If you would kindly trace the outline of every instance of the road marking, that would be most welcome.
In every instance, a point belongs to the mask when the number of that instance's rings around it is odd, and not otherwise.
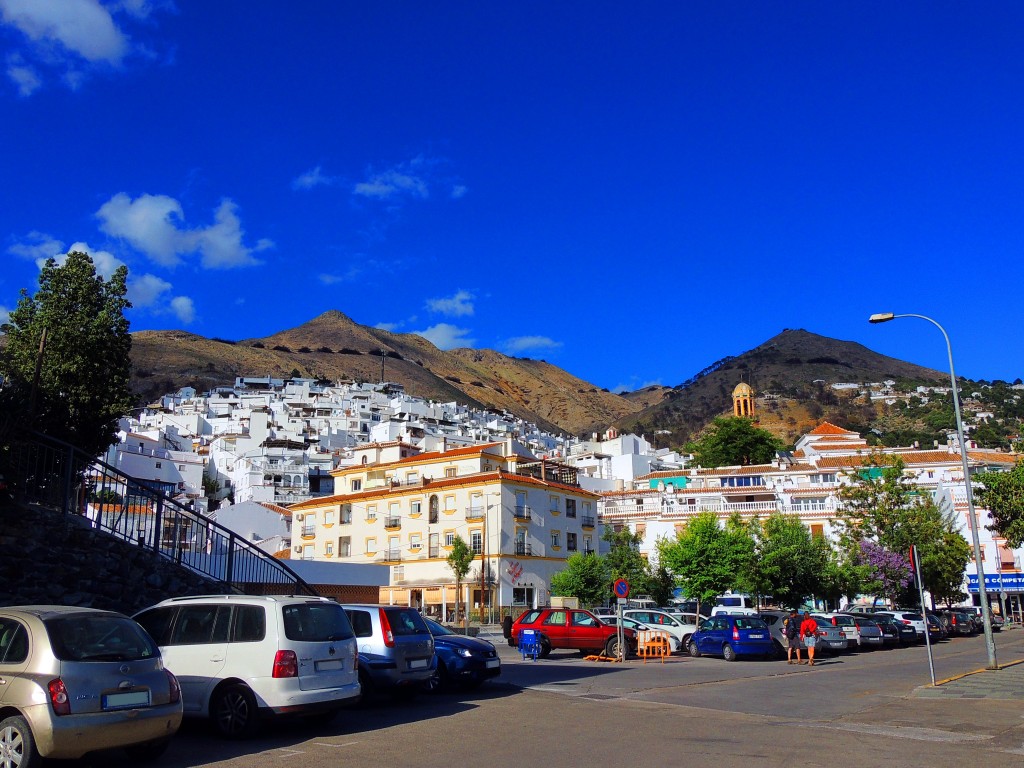
[[[876,725],[855,723],[807,723],[791,723],[797,726],[820,729],[834,729],[867,734],[934,742],[964,743],[990,740],[993,736],[961,733],[918,727]]]
[[[321,742],[317,741],[312,743],[319,746],[338,748],[350,746],[357,744],[361,742],[355,741],[347,742],[339,744],[326,742]]]

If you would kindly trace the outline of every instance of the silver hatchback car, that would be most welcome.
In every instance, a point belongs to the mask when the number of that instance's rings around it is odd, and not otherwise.
[[[424,688],[426,683],[433,675],[436,663],[433,637],[418,610],[409,606],[364,604],[343,604],[350,620],[358,642],[359,678],[364,698],[368,698],[377,691],[403,694],[414,694]]]
[[[0,764],[28,768],[38,765],[42,758],[77,759],[90,752],[125,747],[136,760],[153,759],[161,754],[182,721],[182,704],[178,680],[165,668],[157,645],[135,621],[117,612],[66,606],[19,606],[0,609]]]

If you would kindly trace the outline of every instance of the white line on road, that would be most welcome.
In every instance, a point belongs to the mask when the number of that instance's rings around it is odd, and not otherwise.
[[[890,726],[853,723],[822,723],[804,722],[790,724],[801,727],[842,730],[867,734],[934,742],[964,743],[990,740],[992,736],[960,733],[920,727]]]

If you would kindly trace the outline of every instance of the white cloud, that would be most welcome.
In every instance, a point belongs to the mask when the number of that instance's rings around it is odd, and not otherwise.
[[[186,324],[190,323],[194,320],[195,314],[194,302],[191,298],[184,296],[179,296],[172,299],[170,303],[171,309],[180,321]]]
[[[454,185],[451,190],[450,195],[452,199],[460,199],[466,194],[468,190],[465,185]]]
[[[90,62],[103,62],[118,65],[129,50],[129,40],[115,23],[108,10],[96,0],[0,0],[0,19],[19,30],[35,44],[40,46],[61,49],[81,57]]]
[[[651,386],[661,386],[662,383],[660,379],[648,380],[638,384],[639,378],[633,377],[629,384],[621,383],[610,389],[610,391],[616,394],[620,394],[627,392],[638,391]]]
[[[7,65],[7,74],[9,78],[17,87],[19,96],[28,97],[42,86],[42,78],[36,69],[30,65],[25,63],[21,57],[17,55],[8,56]]]
[[[188,241],[188,233],[178,229],[178,222],[184,219],[181,206],[176,200],[167,196],[143,194],[133,202],[126,193],[118,193],[101,207],[96,215],[101,220],[100,229],[111,236],[122,238],[156,262],[164,266],[173,267],[181,262],[180,253],[195,249]]]
[[[453,317],[470,316],[474,315],[474,307],[473,303],[474,295],[464,290],[459,290],[452,297],[444,298],[428,299],[426,303],[427,308],[431,311]]]
[[[78,251],[89,254],[96,268],[97,273],[108,280],[114,272],[120,267],[126,264],[109,252],[91,248],[86,242],[75,242],[68,248],[68,252]]]
[[[380,200],[392,200],[404,197],[423,199],[429,198],[428,182],[420,172],[431,163],[420,156],[411,161],[380,172],[371,172],[368,179],[355,185],[353,189],[354,194]]]
[[[292,188],[298,190],[306,190],[335,183],[335,179],[322,173],[322,166],[316,166],[315,168],[302,174],[292,181]]]
[[[402,323],[392,323],[382,322],[375,325],[374,328],[391,332],[395,332],[402,327]]]
[[[162,295],[171,290],[172,284],[153,274],[145,274],[140,277],[129,281],[128,285],[127,298],[135,308],[153,307],[160,299]]]
[[[545,336],[532,335],[534,336],[523,336],[510,338],[504,342],[502,346],[506,353],[511,354],[518,354],[528,350],[537,351],[550,351],[562,347],[562,343]]]
[[[67,253],[62,242],[47,234],[33,230],[26,236],[27,242],[14,244],[8,248],[8,252],[26,259],[39,263],[51,257],[55,257]]]
[[[458,347],[474,347],[476,339],[466,337],[470,330],[445,323],[440,323],[423,330],[411,332],[426,339],[442,350],[448,350]]]
[[[11,310],[5,306],[0,305],[0,325],[10,322],[10,314]]]
[[[215,223],[206,228],[190,229],[184,228],[184,215],[180,202],[168,196],[143,194],[133,201],[126,193],[118,193],[100,208],[96,215],[101,221],[100,227],[103,232],[125,240],[155,262],[166,267],[173,267],[181,263],[183,256],[198,252],[201,256],[202,267],[213,269],[223,269],[260,264],[253,254],[273,247],[273,241],[261,238],[253,249],[242,244],[244,235],[234,202],[228,199],[221,202],[214,214]]]

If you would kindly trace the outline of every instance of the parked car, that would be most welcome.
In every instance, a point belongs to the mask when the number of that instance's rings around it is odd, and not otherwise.
[[[488,641],[456,633],[432,619],[425,617],[423,619],[433,637],[436,660],[433,674],[426,683],[427,690],[434,692],[456,685],[466,689],[471,689],[477,687],[486,680],[501,675],[501,662],[494,645]]]
[[[978,633],[972,617],[967,611],[952,609],[943,609],[935,612],[935,614],[942,622],[950,636],[971,636]]]
[[[853,616],[843,613],[816,613],[811,616],[824,619],[829,623],[839,628],[843,631],[848,642],[848,649],[852,650],[861,648],[860,635],[860,630]]]
[[[650,630],[658,628],[643,623],[632,618],[624,616],[621,620],[622,627],[635,631]],[[675,637],[669,634],[670,652],[675,653],[685,648]],[[618,626],[620,620],[618,616],[610,616],[600,615],[601,621],[612,626]]]
[[[929,633],[929,641],[934,643],[939,641],[946,640],[951,636],[945,624],[940,617],[932,613],[926,615]]]
[[[889,614],[871,614],[870,618],[876,622],[882,630],[886,645],[911,645],[917,643],[917,632],[911,625],[906,624]]]
[[[882,644],[887,648],[904,644],[900,640],[901,632],[907,632],[907,634],[912,636],[914,640],[918,639],[918,634],[908,627],[904,629],[902,624],[897,624],[895,618],[885,613],[875,613],[871,614],[865,614],[865,618],[877,624],[882,633]]]
[[[356,642],[348,618],[338,604],[326,598],[240,595],[212,595],[168,599],[137,614],[135,619],[147,630],[159,646],[167,667],[180,678],[185,717],[209,718],[221,736],[234,739],[254,736],[262,718],[273,716],[302,716],[327,721],[341,708],[359,700],[360,690],[356,660]]]
[[[698,657],[705,655],[721,655],[728,661],[734,661],[741,656],[771,657],[775,653],[769,628],[763,619],[755,615],[717,614],[701,622],[698,629],[689,640],[688,649],[691,656]]]
[[[617,610],[615,607],[607,606],[599,606],[592,609],[592,613],[604,619],[604,617],[617,615]]]
[[[820,617],[812,617],[816,620],[817,628],[816,634],[817,638],[816,651],[820,654],[824,652],[835,654],[847,651],[851,648],[851,644],[844,629],[833,624],[829,621]]]
[[[154,759],[162,753],[182,721],[181,691],[176,677],[165,668],[157,643],[134,621],[117,612],[74,607],[37,605],[0,608],[0,765],[25,768],[39,765],[41,758],[75,759],[94,751],[124,747],[136,761]]]
[[[364,697],[368,698],[379,692],[389,692],[393,694],[412,695],[425,687],[434,674],[436,661],[433,636],[423,617],[417,609],[408,606],[367,604],[342,604],[352,625],[358,644],[358,674]]]
[[[780,658],[787,656],[788,640],[785,633],[786,623],[789,616],[789,612],[784,610],[766,609],[762,609],[758,614],[765,622],[770,631],[776,656]]]
[[[629,610],[625,611],[623,615],[646,624],[651,628],[665,631],[676,640],[676,646],[682,648],[686,647],[691,636],[697,629],[696,614],[678,614],[674,615],[660,610]]]
[[[866,650],[880,648],[884,646],[884,636],[880,627],[873,619],[863,615],[853,615],[852,617],[857,628],[859,648]]]
[[[887,615],[891,616],[898,622],[904,626],[908,626],[914,629],[916,636],[918,642],[924,642],[926,625],[924,617],[918,612],[904,609],[885,610],[876,612],[876,615]]]
[[[512,635],[517,645],[523,629],[531,629],[540,632],[541,658],[548,656],[552,649],[575,649],[597,652],[603,651],[610,656],[617,656],[619,651],[618,628],[606,623],[587,610],[580,609],[548,608],[527,609],[513,624]],[[636,634],[634,630],[623,628],[626,651],[636,653]]]

